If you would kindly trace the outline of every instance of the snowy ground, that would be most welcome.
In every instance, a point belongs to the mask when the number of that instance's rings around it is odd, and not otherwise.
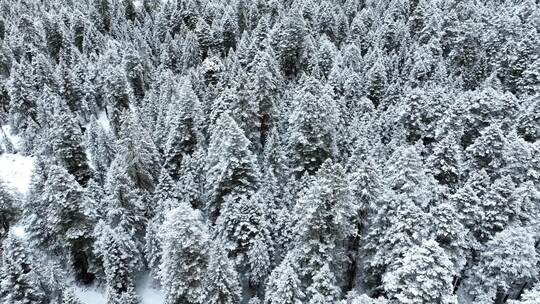
[[[21,154],[2,154],[0,157],[0,179],[4,181],[7,185],[12,187],[19,191],[20,193],[25,194],[28,190],[32,173],[33,167],[33,158],[20,155]]]
[[[0,155],[0,179],[4,181],[9,186],[17,190],[22,194],[25,194],[28,190],[32,173],[33,167],[34,166],[32,157],[24,156],[20,154],[5,153]],[[0,132],[0,136],[7,136],[8,140],[13,144],[14,148],[18,150],[20,147],[20,138],[11,134],[10,127],[6,125],[1,127],[3,132]]]
[[[97,118],[98,123],[103,127],[104,131],[105,129],[108,133],[111,129],[110,124],[110,122],[105,111],[100,111],[98,114],[98,120]]]
[[[164,303],[164,299],[162,294],[160,290],[153,287],[151,283],[151,279],[146,275],[138,284],[137,292],[141,298],[141,304],[160,304]],[[77,286],[74,286],[74,291],[78,298],[85,304],[106,304],[106,297],[104,291],[99,289],[93,288],[85,288]]]
[[[106,300],[105,296],[103,292],[93,288],[84,288],[76,286],[74,288],[74,292],[75,294],[83,303],[88,304],[106,304]]]

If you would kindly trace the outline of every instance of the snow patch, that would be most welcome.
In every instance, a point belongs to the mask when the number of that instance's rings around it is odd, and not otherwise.
[[[161,291],[156,289],[150,288],[149,288],[142,290],[140,293],[142,300],[142,304],[160,304],[164,303],[164,297]]]
[[[12,134],[10,125],[5,125],[1,127],[3,128],[0,132],[0,139],[4,138],[2,137],[7,137],[8,142],[10,142],[16,150],[20,150],[22,140],[20,136]],[[3,147],[4,149],[7,147]]]
[[[75,294],[83,303],[88,304],[106,304],[106,298],[103,292],[97,289],[93,288],[86,288],[78,286],[73,286],[73,289]]]
[[[136,290],[141,299],[141,304],[164,304],[164,297],[161,291],[153,286],[152,281],[149,275],[144,275],[142,279],[138,282]],[[83,287],[75,285],[74,284],[73,288],[75,295],[81,300],[83,304],[106,304],[106,297],[105,292],[101,289],[94,287]]]
[[[164,297],[160,289],[156,289],[153,285],[153,281],[150,276],[151,275],[146,275],[143,280],[139,281],[139,287],[137,291],[141,298],[141,304],[160,304],[164,303]]]
[[[4,183],[11,187],[16,189],[20,192],[24,194],[28,191],[30,184],[32,173],[34,166],[34,158],[17,154],[2,154],[0,157],[0,179],[4,181]]]
[[[15,236],[16,236],[23,239],[26,238],[27,234],[24,227],[20,225],[16,225],[12,227],[11,226],[11,230]]]
[[[105,131],[110,132],[111,128],[110,125],[110,121],[105,112],[106,111],[100,111],[98,114],[97,121]]]

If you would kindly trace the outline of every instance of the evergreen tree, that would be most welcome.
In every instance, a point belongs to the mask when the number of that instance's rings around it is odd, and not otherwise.
[[[439,184],[448,186],[455,189],[460,183],[463,177],[463,167],[464,165],[463,152],[457,140],[453,134],[451,134],[437,142],[433,148],[433,152],[427,161],[433,175]]]
[[[115,156],[117,148],[116,143],[112,136],[113,135],[95,120],[92,121],[85,134],[85,139],[88,156],[92,168],[94,173],[94,178],[104,185],[107,171]]]
[[[180,64],[182,70],[187,71],[188,69],[198,65],[201,61],[200,56],[201,51],[198,42],[196,35],[191,31],[189,31],[186,36],[183,42],[182,52],[182,56]]]
[[[4,181],[0,179],[0,240],[2,240],[7,236],[11,226],[15,223],[20,214],[20,209],[19,205],[20,203],[15,195],[12,190],[8,188]]]
[[[32,86],[31,79],[27,63],[23,62],[16,64],[12,69],[12,73],[8,82],[7,81],[7,86],[10,98],[9,110],[10,114],[10,124],[14,131],[24,131],[30,121],[27,120],[32,120],[36,123],[36,93]]]
[[[452,283],[453,275],[451,262],[435,241],[431,240],[427,240],[418,245],[409,248],[401,259],[397,259],[383,278],[384,287],[390,299],[395,300],[399,303],[457,303],[457,299],[452,294]]]
[[[201,140],[202,134],[197,120],[198,110],[200,109],[199,100],[195,93],[189,80],[185,80],[180,90],[177,101],[169,105],[166,126],[168,130],[165,145],[165,154],[167,165],[169,172],[174,179],[178,179],[181,174],[180,167],[183,157],[192,154],[196,148],[197,142]]]
[[[146,207],[142,200],[144,196],[131,179],[128,172],[127,164],[123,163],[122,159],[117,157],[111,164],[107,177],[105,185],[105,192],[106,220],[114,227],[119,226],[126,230],[129,236],[139,241],[142,241],[146,223],[146,219],[145,215]],[[139,242],[137,246],[143,246]]]
[[[310,304],[335,303],[340,297],[340,291],[336,283],[336,279],[333,273],[329,267],[327,263],[313,276],[313,282],[307,290]]]
[[[517,127],[518,132],[526,141],[531,142],[536,142],[540,137],[540,127],[538,113],[540,113],[540,103],[537,99],[523,104],[522,109],[518,118]]]
[[[484,129],[481,133],[480,137],[477,138],[471,146],[467,147],[466,152],[467,155],[472,162],[472,165],[476,170],[485,169],[488,174],[496,174],[498,169],[503,166],[502,159],[503,148],[506,142],[499,125],[493,125]]]
[[[159,174],[159,163],[157,150],[147,130],[143,124],[137,112],[125,113],[118,142],[118,152],[116,157],[122,161],[128,175],[137,188],[147,191],[153,191]]]
[[[297,243],[298,249],[304,253],[300,265],[302,270],[301,274],[307,277],[308,282],[315,278],[317,271],[327,263],[338,279],[343,280],[343,268],[347,260],[345,243],[356,232],[352,216],[355,212],[356,206],[352,204],[348,185],[344,169],[339,165],[335,165],[328,161],[323,164],[316,178],[305,194],[300,197],[295,212],[301,216],[295,230],[298,237]]]
[[[10,234],[4,241],[2,245],[3,250],[0,276],[0,298],[1,302],[6,304],[10,303],[17,304],[34,303],[43,304],[48,303],[46,296],[39,288],[38,276],[34,268],[30,254],[25,244],[13,234]]]
[[[231,111],[231,115],[238,124],[251,144],[251,149],[255,151],[260,151],[262,146],[261,129],[261,114],[259,111],[259,106],[256,99],[251,94],[249,87],[244,84],[248,81],[248,77],[242,68],[239,68],[238,75],[238,83],[235,89],[235,93],[232,97]]]
[[[205,293],[203,283],[205,273],[208,266],[208,247],[210,243],[208,239],[208,233],[200,212],[192,209],[187,203],[182,203],[167,215],[164,223],[160,228],[159,237],[162,243],[162,259],[159,274],[165,295],[165,303],[204,303],[204,297]]]
[[[334,156],[336,152],[335,134],[337,120],[336,119],[336,112],[332,104],[325,104],[314,91],[318,89],[316,81],[309,78],[305,80],[304,90],[295,94],[293,102],[293,109],[289,117],[290,131],[289,145],[292,156],[292,165],[295,172],[300,176],[305,173],[312,175],[317,171],[325,160]]]
[[[486,245],[486,250],[482,252],[478,264],[472,267],[471,271],[471,275],[474,280],[470,283],[470,292],[473,296],[475,301],[482,303],[487,303],[505,298],[511,290],[512,284],[517,283],[530,282],[538,279],[538,272],[535,266],[538,262],[538,257],[535,248],[535,242],[533,236],[528,228],[514,227],[510,227],[498,233]]]
[[[129,108],[130,98],[126,76],[123,70],[117,67],[112,67],[105,76],[104,95],[107,106],[107,113],[110,120],[112,129],[115,134],[119,133],[121,129],[122,119],[122,114]]]
[[[87,275],[90,253],[94,239],[92,229],[96,219],[95,211],[91,208],[82,188],[76,181],[74,177],[63,168],[55,165],[46,165],[45,172],[36,172],[41,180],[37,180],[35,184],[31,186],[29,197],[24,205],[25,211],[24,215],[28,222],[27,231],[31,240],[43,250],[48,253],[61,256],[62,263],[70,263],[81,280]]]
[[[130,233],[120,226],[114,228],[104,223],[99,223],[97,227],[98,240],[95,246],[103,260],[103,265],[105,272],[105,277],[107,284],[106,294],[107,298],[107,303],[116,304],[134,304],[141,303],[134,291],[135,274],[141,269],[141,259],[138,248],[131,238]]]
[[[298,64],[302,55],[303,39],[306,30],[305,27],[305,23],[299,11],[293,10],[277,25],[278,28],[275,32],[274,43],[278,51],[278,55],[281,66],[286,75],[297,75],[299,68]]]
[[[125,17],[126,19],[131,21],[135,21],[136,17],[137,17],[137,13],[135,5],[132,0],[125,0],[123,1]]]
[[[225,242],[218,239],[212,243],[210,248],[207,272],[204,282],[205,292],[206,296],[205,297],[204,303],[215,304],[231,304],[240,302],[241,294],[241,289],[239,283],[238,274],[234,268],[234,266],[227,256],[227,251]]]
[[[476,228],[480,235],[480,239],[486,239],[495,233],[501,231],[507,226],[509,222],[512,222],[517,211],[516,202],[512,200],[512,194],[515,190],[515,185],[508,176],[494,181],[489,190],[480,202],[480,214],[482,217],[482,222]]]
[[[248,148],[250,143],[236,123],[227,113],[221,115],[217,122],[216,128],[211,135],[206,161],[205,169],[206,175],[207,202],[206,209],[210,218],[216,219],[220,214],[223,202],[226,196],[230,195],[234,199],[243,194],[248,196],[252,194],[257,187],[258,181],[258,170],[255,159]]]
[[[301,285],[302,285],[297,272],[297,267],[294,263],[295,256],[290,252],[285,259],[281,262],[279,266],[272,271],[266,288],[264,304],[299,304],[304,302],[305,295],[302,291]]]
[[[82,142],[83,142],[80,128],[75,122],[69,112],[61,112],[59,108],[58,111],[53,117],[53,124],[50,135],[50,141],[51,147],[57,157],[68,171],[71,174],[75,177],[78,183],[84,186],[92,176],[92,172],[88,164],[87,157]]]
[[[387,82],[386,69],[385,64],[382,59],[378,59],[373,65],[367,72],[366,80],[367,82],[364,87],[366,88],[365,91],[366,96],[372,101],[376,110],[383,100],[385,96],[384,90],[386,86]]]
[[[140,55],[132,48],[128,48],[128,52],[123,57],[125,72],[128,81],[135,96],[140,99],[144,98],[145,92],[145,71],[142,59]],[[131,0],[128,1],[131,2]]]
[[[320,47],[317,55],[318,59],[318,65],[321,71],[323,76],[328,77],[336,56],[336,48],[332,42],[324,34],[320,39]]]
[[[248,83],[252,84],[248,89],[251,97],[254,98],[258,108],[258,114],[260,121],[260,135],[261,145],[264,146],[266,142],[271,127],[276,123],[277,117],[276,109],[278,100],[279,85],[281,81],[279,72],[274,59],[267,51],[258,51],[255,56],[249,67],[250,70]]]
[[[454,266],[454,274],[457,275],[462,270],[466,263],[467,253],[469,248],[466,241],[468,231],[460,221],[459,216],[452,202],[449,198],[444,198],[444,201],[429,211],[433,216],[433,237],[440,247],[445,250],[445,253]]]
[[[231,49],[236,50],[238,31],[239,31],[238,24],[236,16],[236,12],[233,11],[229,5],[225,10],[221,22],[220,29],[221,27],[222,44],[223,50],[227,53]]]
[[[66,62],[62,60],[57,67],[56,73],[57,81],[60,87],[60,94],[66,102],[71,112],[76,113],[83,112],[83,100],[85,92],[85,88],[83,86],[83,78],[80,78],[81,75],[76,74],[75,67]]]
[[[111,4],[109,0],[94,0],[93,5],[94,13],[97,15],[92,17],[96,18],[95,24],[98,28],[103,31],[109,31],[111,27],[112,17],[112,11]]]

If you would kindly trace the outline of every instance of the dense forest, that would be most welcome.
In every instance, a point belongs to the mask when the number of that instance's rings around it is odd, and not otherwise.
[[[9,180],[0,181],[0,304],[82,304],[73,291],[74,286],[90,286],[104,290],[108,304],[141,304],[136,280],[148,274],[163,294],[165,304],[470,304],[540,304],[540,147],[540,1],[535,0],[0,0],[0,126],[0,154],[16,154],[33,159],[32,177],[26,194],[9,187]],[[14,232],[14,227],[22,227],[24,234]],[[17,145],[9,138],[21,138]]]

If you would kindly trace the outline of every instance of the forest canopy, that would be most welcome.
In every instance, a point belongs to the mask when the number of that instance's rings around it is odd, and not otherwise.
[[[15,144],[5,132],[0,132],[0,156],[16,154],[33,159],[32,177],[26,194],[9,187],[10,180],[0,181],[0,304],[80,304],[72,286],[96,286],[106,291],[107,304],[141,304],[136,282],[147,273],[163,294],[165,304],[469,304],[534,304],[540,299],[540,117],[540,3],[533,0],[145,0],[0,0],[0,123],[21,140]],[[14,233],[15,227],[24,227],[24,235]]]

